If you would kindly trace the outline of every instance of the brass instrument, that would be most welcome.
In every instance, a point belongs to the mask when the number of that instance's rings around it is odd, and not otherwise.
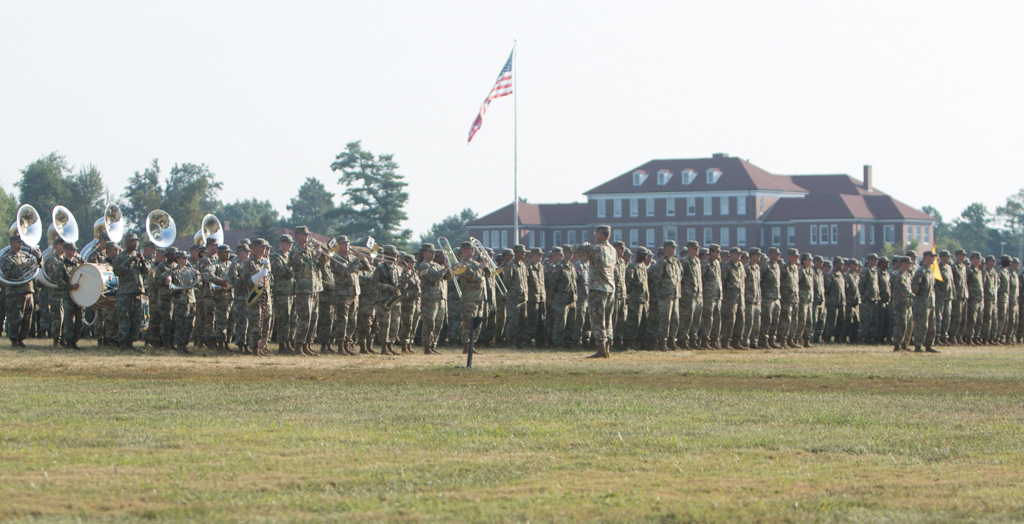
[[[170,214],[165,211],[157,209],[149,213],[146,220],[146,232],[150,241],[160,248],[170,247],[176,239],[177,232],[175,223]]]
[[[380,250],[380,246],[376,243],[374,238],[367,236],[367,247],[357,246],[351,246],[351,244],[349,249],[368,257],[372,258]]]
[[[48,248],[42,252],[42,261],[41,265],[45,268],[46,263],[53,255],[53,245],[58,239],[63,242],[76,242],[79,237],[79,232],[77,222],[70,210],[63,206],[57,204],[52,211],[52,221],[47,231]],[[36,278],[37,282],[46,287],[53,289],[57,289],[57,284],[50,281],[45,271],[40,271]]]
[[[193,238],[195,244],[206,245],[211,236],[219,245],[223,244],[224,236],[224,232],[220,222],[214,214],[206,214],[201,222],[201,226]]]
[[[492,259],[481,242],[470,236],[470,240],[481,261],[485,263],[493,275],[497,277],[501,272]],[[507,294],[507,290],[500,278],[495,278],[496,285],[501,294],[503,295]]]
[[[30,204],[24,204],[17,210],[15,222],[11,226],[9,230],[9,236],[19,236],[24,244],[31,248],[35,248],[41,239],[42,235],[41,221],[38,212]],[[24,269],[20,280],[8,280],[0,274],[0,282],[12,286],[24,285],[35,279],[40,270],[39,261],[34,256],[30,256],[31,266]],[[11,248],[7,246],[0,250],[0,259],[7,256]]]
[[[332,260],[342,265],[346,265],[348,262],[341,258],[339,254],[340,246],[333,237],[327,244],[325,244],[315,239],[310,235],[307,240],[315,245],[320,247]],[[353,249],[351,245],[349,249]]]
[[[266,276],[261,279],[259,283],[254,283],[251,287],[247,295],[246,303],[248,307],[252,307],[257,302],[258,298],[262,295],[266,288],[267,282],[267,278]],[[270,266],[269,258],[265,257],[260,259],[261,265],[267,270],[269,276]]]
[[[466,267],[464,264],[458,263],[458,259],[455,254],[447,238],[445,237],[440,237],[437,239],[438,245],[449,264],[451,270],[453,274],[458,275],[466,271]],[[453,281],[457,295],[461,298],[462,293],[456,277]],[[460,270],[456,270],[457,265]]]
[[[179,278],[183,285],[176,285],[172,283],[168,284],[168,288],[173,291],[180,291],[193,289],[201,283],[200,274],[191,263],[190,261],[186,261],[186,267],[187,271]]]
[[[125,220],[118,205],[112,202],[107,204],[104,209],[104,214],[94,222],[93,229],[94,240],[90,241],[80,252],[82,259],[88,262],[92,254],[98,249],[101,243],[108,241],[119,242],[122,238],[124,234]]]

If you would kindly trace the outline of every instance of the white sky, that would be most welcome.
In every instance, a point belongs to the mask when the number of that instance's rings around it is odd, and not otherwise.
[[[466,145],[467,132],[479,106],[518,38],[519,142],[520,194],[533,202],[583,201],[582,192],[653,158],[692,158],[727,151],[776,174],[848,173],[859,178],[863,164],[874,164],[875,186],[914,206],[935,205],[949,220],[974,200],[995,207],[1024,185],[1014,160],[1024,137],[1022,2],[436,2],[4,1],[0,0],[0,183],[11,192],[22,167],[56,149],[77,166],[96,163],[114,194],[120,194],[128,177],[158,156],[166,173],[174,162],[205,162],[225,185],[221,199],[269,198],[281,213],[306,176],[315,176],[340,195],[330,163],[348,141],[360,139],[369,151],[394,153],[410,186],[409,223],[417,235],[441,218],[469,206],[482,215],[512,201],[512,97],[494,100],[474,143]]]

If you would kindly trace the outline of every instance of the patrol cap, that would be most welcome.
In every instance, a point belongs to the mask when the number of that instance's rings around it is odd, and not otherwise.
[[[677,243],[673,240],[669,239],[670,240],[665,240],[663,243],[663,247],[670,247],[674,248],[677,247]]]
[[[878,258],[877,254],[873,253],[870,253],[866,256],[867,260],[877,260]]]
[[[836,256],[832,258],[832,263],[836,265],[840,265],[844,263],[844,259],[842,257]]]
[[[349,243],[350,241],[347,235],[339,235],[336,240],[338,244],[345,243]]]
[[[625,244],[624,242],[620,240],[613,243],[613,247],[620,248],[625,248]]]
[[[123,240],[127,241],[131,240],[138,241],[138,236],[134,233],[128,233],[124,235]]]
[[[717,252],[721,252],[721,246],[713,243],[708,246],[709,251]]]
[[[637,254],[640,255],[642,254],[645,255],[650,253],[648,249],[647,248],[643,246],[639,246],[637,249]]]
[[[543,255],[543,250],[539,247],[535,247],[531,249],[531,254],[539,254]]]
[[[251,245],[251,240],[248,238],[244,238],[244,237],[238,240],[238,244],[242,244]]]
[[[710,253],[709,248],[701,248],[698,253],[700,255],[706,255]]]
[[[914,250],[907,250],[905,254],[907,256],[912,258],[916,258],[917,254],[916,253]]]
[[[750,257],[750,254],[746,251],[741,251],[741,259]]]
[[[193,244],[189,247],[189,251],[194,251],[198,250],[200,246],[197,244]]]
[[[967,251],[961,248],[955,250],[954,255],[967,255]]]
[[[781,252],[779,248],[775,246],[772,246],[768,248],[768,254],[781,254]]]
[[[231,252],[230,247],[225,244],[218,245],[217,252]]]
[[[700,249],[700,245],[698,241],[694,240],[691,240],[687,242],[686,247],[689,248],[693,248]]]
[[[119,247],[117,243],[112,241],[106,241],[104,245],[104,249],[115,249]]]
[[[493,249],[489,247],[485,247],[485,252],[489,254],[493,254]]]
[[[284,241],[282,242],[294,243],[294,241],[291,235],[289,234],[280,234],[278,238],[279,243],[280,242]]]
[[[218,239],[212,236],[212,235],[207,237],[206,245],[208,246],[212,244],[213,245],[217,245],[218,243]]]
[[[980,252],[976,251],[975,251],[970,254],[970,258],[982,258],[982,254]]]
[[[790,255],[799,256],[800,254],[798,248],[792,247],[787,249],[787,254]]]
[[[467,249],[465,248],[473,249],[474,247],[472,242],[470,241],[463,241],[460,245],[461,250],[462,249]]]
[[[751,247],[749,251],[749,255],[752,256],[757,255],[761,255],[762,253],[760,248],[758,247]]]
[[[207,251],[207,250],[206,246],[202,245],[198,245],[196,249],[198,252],[202,253]]]
[[[595,228],[596,233],[597,232],[602,233],[607,235],[611,235],[611,230],[610,226],[606,225],[600,225]]]
[[[880,256],[878,259],[879,263],[889,263],[889,261],[888,257],[884,256]]]
[[[173,256],[175,259],[180,258],[186,258],[186,260],[189,256],[189,254],[183,251],[176,251],[171,255],[167,255],[169,256]]]
[[[9,243],[19,242],[23,242],[19,235],[11,235],[9,238]]]
[[[940,256],[949,256],[952,254],[947,250],[942,250],[937,254]]]
[[[629,248],[624,248],[623,252],[623,256],[626,257],[630,257],[634,254],[632,252]]]
[[[857,264],[858,262],[856,259],[852,258],[847,258],[843,261],[847,264]]]
[[[155,248],[156,246],[153,242],[147,239],[141,243],[141,247],[144,248]]]
[[[402,257],[402,258],[404,262],[409,263],[414,263],[415,261],[415,257],[411,255],[407,254]]]
[[[295,227],[295,233],[296,235],[301,234],[307,235],[309,234],[308,227],[303,225],[302,225]]]
[[[420,250],[423,251],[435,251],[435,247],[434,247],[433,243],[422,243],[421,246]]]
[[[268,242],[265,239],[261,238],[256,238],[253,242],[253,247],[270,247]]]
[[[731,254],[742,253],[742,250],[738,247],[734,247],[736,246],[729,248],[728,253]]]
[[[70,249],[77,250],[77,246],[75,242],[67,241],[63,242],[64,249]]]
[[[573,253],[573,246],[570,244],[562,244],[562,249],[565,254],[569,254]]]
[[[236,247],[236,251],[240,252],[243,251],[248,252],[250,251],[250,247],[248,243],[239,243]]]
[[[823,264],[823,268],[827,267],[829,268],[833,267],[832,262],[828,260],[824,260]]]
[[[993,256],[995,255],[988,254],[990,255],[987,255],[983,258],[987,261],[994,261],[997,259]]]
[[[1010,260],[1011,256],[1007,254],[1003,254],[1002,256],[1001,254],[1000,260]]]
[[[514,253],[512,249],[510,248],[503,248],[501,252],[503,255],[514,256]]]
[[[800,259],[803,260],[813,260],[813,256],[809,253],[805,252],[800,255]]]
[[[513,246],[513,252],[525,252],[526,250],[525,246],[522,244],[517,244]]]
[[[1020,259],[1016,257],[1012,257],[1011,259],[1011,263],[1020,263]]]
[[[397,248],[393,245],[384,245],[383,252],[385,253],[396,254],[398,253]]]
[[[556,246],[551,249],[550,253],[553,254],[563,254],[563,251],[561,247],[557,246]]]
[[[812,259],[813,261],[818,262],[822,262],[824,261],[824,257],[820,255],[814,255]]]
[[[665,250],[664,247],[659,247],[657,253],[659,255],[663,255],[665,254]]]

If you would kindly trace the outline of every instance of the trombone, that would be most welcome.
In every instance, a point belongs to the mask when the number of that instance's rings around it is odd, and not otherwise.
[[[486,261],[486,265],[490,270],[495,279],[496,284],[498,289],[501,293],[503,295],[507,294],[507,290],[501,279],[499,276],[501,272],[487,252],[485,248],[481,242],[475,238],[471,237],[469,238],[481,261]]]
[[[439,246],[448,263],[453,274],[457,275],[465,272],[466,268],[464,264],[458,263],[454,253],[448,240],[446,237],[439,237],[437,240]],[[461,298],[462,295],[461,290],[458,284],[458,279],[452,279],[457,295]]]

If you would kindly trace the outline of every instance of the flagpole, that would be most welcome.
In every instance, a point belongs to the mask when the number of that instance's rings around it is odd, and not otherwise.
[[[517,115],[518,73],[516,65],[517,60],[516,45],[516,41],[514,38],[513,55],[513,72],[512,76],[514,104],[514,199],[513,203],[514,215],[514,226],[513,245],[520,243],[519,228],[518,196],[517,159]]]

